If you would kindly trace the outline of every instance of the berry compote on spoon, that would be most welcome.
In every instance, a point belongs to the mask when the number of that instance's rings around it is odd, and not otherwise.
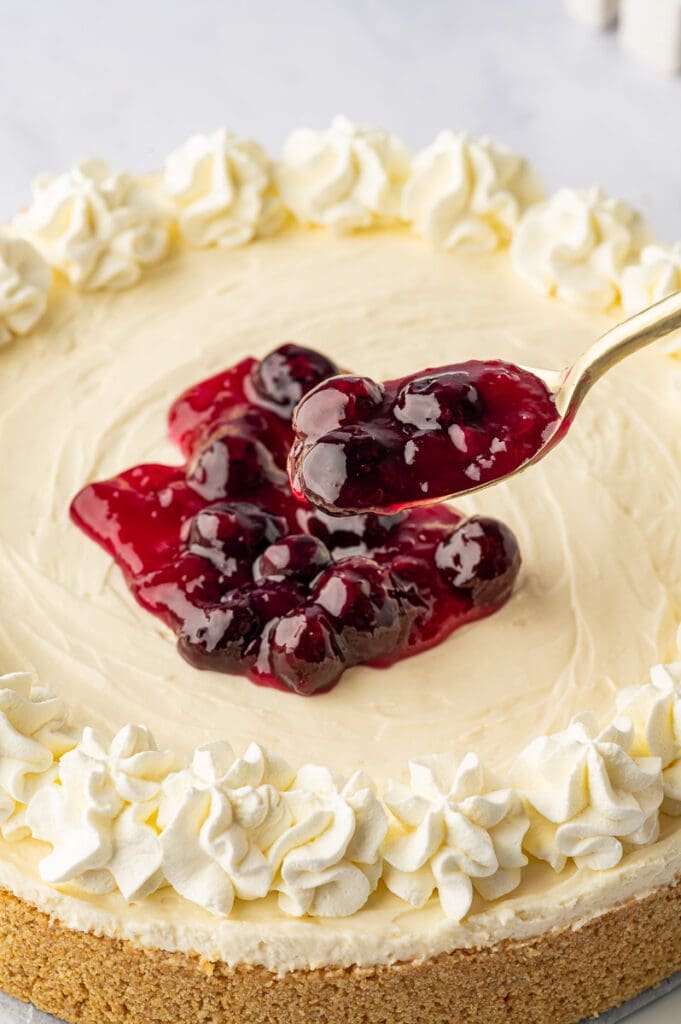
[[[472,360],[422,372],[380,384],[361,376],[334,377],[320,385],[299,404],[294,417],[295,442],[291,450],[289,469],[293,491],[331,514],[376,510],[393,511],[439,500],[493,481],[508,474],[534,456],[555,429],[559,417],[551,393],[538,377],[509,363]]]
[[[444,504],[387,515],[330,516],[293,497],[285,469],[293,434],[291,419],[294,408],[310,389],[340,371],[326,356],[293,344],[284,344],[260,360],[246,359],[185,391],[170,407],[168,432],[182,455],[181,465],[140,465],[84,487],[72,502],[71,515],[76,524],[116,560],[135,599],[176,633],[180,654],[196,668],[246,675],[256,683],[308,695],[333,688],[346,669],[361,663],[384,666],[436,645],[457,628],[494,613],[509,599],[521,564],[518,546],[508,527],[482,515],[466,519]]]
[[[379,385],[367,377],[343,376],[328,379],[309,392],[296,408],[293,424],[296,437],[288,460],[292,491],[331,514],[397,510],[464,495],[519,472],[545,456],[565,435],[590,387],[608,370],[626,356],[681,327],[681,292],[676,293],[606,332],[564,373],[528,369],[499,361],[470,361],[428,370]]]

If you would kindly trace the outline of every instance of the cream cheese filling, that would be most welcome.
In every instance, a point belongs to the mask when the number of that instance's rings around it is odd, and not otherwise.
[[[197,672],[178,658],[171,634],[134,603],[111,560],[68,522],[69,500],[83,484],[142,461],[178,459],[165,438],[165,412],[173,397],[189,384],[248,354],[260,355],[287,337],[318,347],[352,370],[383,378],[468,357],[499,357],[530,365],[560,367],[573,357],[610,323],[604,315],[580,312],[537,295],[511,272],[508,255],[436,254],[406,233],[381,231],[331,241],[320,233],[291,231],[241,250],[179,251],[127,294],[80,296],[61,287],[35,334],[0,352],[0,477],[5,498],[0,509],[0,657],[4,669],[32,669],[42,684],[68,700],[77,721],[117,727],[131,720],[150,726],[160,744],[184,750],[226,736],[238,750],[254,739],[293,762],[320,761],[347,773],[362,766],[378,781],[403,774],[407,758],[434,751],[475,752],[502,773],[529,739],[564,727],[575,712],[610,713],[614,690],[644,681],[651,663],[673,660],[681,605],[681,404],[672,386],[669,358],[656,351],[643,352],[620,367],[592,393],[567,441],[532,472],[461,503],[465,510],[500,516],[517,532],[525,560],[516,595],[499,614],[455,634],[441,646],[386,670],[352,669],[332,693],[311,699],[256,687],[244,679]],[[284,969],[324,956],[330,962],[376,962],[376,958],[426,955],[463,942],[458,925],[443,921],[438,907],[412,912],[381,889],[355,922],[291,922],[270,901],[238,910],[270,941],[268,966]],[[145,919],[155,936],[170,928],[176,945],[225,958],[261,962],[231,920],[194,931],[180,925],[202,913],[164,891],[135,909],[110,896],[85,901],[55,894],[52,910],[73,925],[87,927],[87,914],[104,915],[109,930],[141,940]],[[565,886],[576,885],[583,907],[596,907],[606,889],[612,902],[621,897],[616,878],[659,878],[660,844],[631,856],[615,873],[548,876],[542,888],[542,928],[560,923]],[[487,909],[489,942],[504,936],[503,917],[532,896],[526,879],[511,899]],[[396,914],[404,926],[398,943],[385,945]],[[353,934],[343,958],[333,944]],[[231,937],[218,949],[210,931]]]

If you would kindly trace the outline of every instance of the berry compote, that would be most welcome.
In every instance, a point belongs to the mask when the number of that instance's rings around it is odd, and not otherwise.
[[[180,466],[142,465],[85,487],[71,503],[72,519],[116,560],[136,600],[176,632],[180,654],[195,667],[248,675],[255,682],[309,694],[332,688],[347,667],[361,663],[385,665],[438,643],[457,627],[492,613],[509,598],[521,560],[512,533],[499,522],[477,516],[464,521],[456,511],[441,505],[388,515],[368,514],[334,517],[293,496],[285,468],[294,437],[291,419],[295,406],[310,390],[339,371],[321,354],[287,343],[260,361],[249,359],[187,390],[170,408],[168,429],[186,461]],[[352,398],[358,407],[365,398]]]
[[[362,376],[339,376],[319,384],[299,403],[294,416],[295,438],[288,465],[293,490],[316,506],[336,515],[347,512],[392,511],[442,499],[498,479],[526,463],[542,446],[557,426],[558,416],[552,396],[537,376],[507,362],[471,360],[379,384]]]

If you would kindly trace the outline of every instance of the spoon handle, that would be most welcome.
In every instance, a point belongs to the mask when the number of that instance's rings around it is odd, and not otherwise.
[[[559,413],[565,422],[565,426],[569,425],[585,396],[596,381],[623,359],[656,340],[681,329],[681,290],[665,298],[613,327],[604,334],[578,358],[569,370],[556,396],[556,405]]]

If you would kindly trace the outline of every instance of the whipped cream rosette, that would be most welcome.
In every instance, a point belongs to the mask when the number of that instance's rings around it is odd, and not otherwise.
[[[29,831],[26,822],[26,806],[39,788],[56,775],[58,759],[76,744],[76,736],[68,727],[68,712],[63,701],[32,686],[30,676],[23,672],[0,676],[0,824],[3,837],[13,839],[23,838]]]
[[[118,888],[128,902],[152,893],[162,883],[160,842],[152,821],[158,809],[163,778],[181,762],[174,752],[158,750],[149,731],[141,726],[127,725],[108,741],[87,726],[77,746],[61,758],[58,771],[51,782],[39,790],[29,805],[26,819],[34,837],[50,844],[53,850],[40,862],[41,878],[53,884],[75,883],[86,891],[105,892]]]
[[[35,248],[26,240],[10,236],[0,231],[0,347],[17,337],[28,334],[44,315],[47,307],[47,295],[51,281],[50,269]]]
[[[235,897],[250,900],[266,896],[272,887],[273,870],[264,852],[289,825],[292,819],[276,785],[286,785],[291,778],[282,762],[272,760],[258,748],[252,746],[243,758],[236,759],[228,742],[216,742],[196,749],[190,768],[170,775],[165,782],[158,819],[165,877],[175,890],[187,899],[217,914],[230,914]]]
[[[607,309],[619,300],[621,277],[625,267],[637,259],[643,247],[652,240],[652,235],[642,216],[626,203],[605,196],[600,188],[578,190],[563,188],[545,202],[532,205],[523,216],[514,237],[511,250],[512,261],[515,271],[541,293],[555,296],[568,303],[588,309]]]
[[[404,187],[402,209],[404,219],[413,223],[414,230],[434,246],[447,249],[462,248],[491,251],[510,240],[525,209],[543,198],[543,188],[536,171],[523,157],[487,138],[472,138],[468,134],[442,131],[432,143],[414,157],[411,174]]]
[[[619,718],[600,733],[592,715],[576,715],[567,730],[537,739],[524,748],[510,776],[524,796],[528,806],[531,822],[524,844],[525,850],[537,858],[546,861],[559,873],[571,857],[579,867],[602,870],[617,866],[627,848],[651,844],[659,837],[659,809],[663,798],[660,758],[633,756],[634,726],[628,718]]]
[[[634,313],[662,299],[681,288],[681,243],[667,245],[655,243],[645,246],[636,262],[624,268],[621,278],[621,293],[624,310],[628,313]],[[677,335],[660,342],[661,349],[672,352],[679,350],[679,339]]]
[[[366,125],[355,125],[344,117],[335,117],[328,129],[321,131],[302,129],[293,132],[286,141],[277,175],[280,192],[285,203],[301,223],[326,226],[339,233],[398,220],[401,214],[401,193],[410,171],[410,153],[406,146],[394,136],[378,128]]]
[[[189,243],[198,247],[216,245],[228,247],[247,243],[255,237],[274,233],[282,224],[286,213],[274,185],[273,165],[265,150],[256,142],[238,139],[235,135],[222,128],[211,133],[194,135],[167,157],[162,184],[163,192],[168,197],[176,215],[180,232]]]
[[[662,780],[664,792],[663,812],[673,815],[681,815],[681,661],[666,666],[660,665],[651,669],[651,679],[649,684],[620,691],[616,698],[618,711],[632,720],[635,729],[632,752],[635,756],[647,758],[652,757],[659,759],[662,769]]]
[[[485,771],[476,755],[469,752],[458,765],[450,755],[432,755],[409,762],[410,785],[392,783],[384,797],[397,822],[383,849],[385,862],[384,881],[391,891],[416,907],[423,906],[436,888],[444,914],[455,920],[461,920],[470,910],[475,890],[486,899],[497,899],[519,886],[522,868],[527,862],[520,846],[529,823],[519,798],[512,790],[499,788]]]
[[[71,284],[86,290],[127,288],[138,281],[144,268],[158,262],[165,256],[168,242],[168,218],[162,207],[134,176],[128,173],[114,173],[102,160],[90,160],[75,165],[68,171],[59,175],[42,175],[34,183],[32,205],[16,221],[16,229],[31,241],[49,264],[64,275]]]
[[[284,912],[297,916],[305,915],[335,917],[349,916],[361,908],[375,889],[381,874],[381,847],[387,831],[387,817],[370,780],[359,770],[346,781],[320,765],[305,765],[298,771],[290,789],[282,795],[291,815],[292,825],[270,848],[268,857],[276,872],[275,888],[279,891],[279,905]]]

